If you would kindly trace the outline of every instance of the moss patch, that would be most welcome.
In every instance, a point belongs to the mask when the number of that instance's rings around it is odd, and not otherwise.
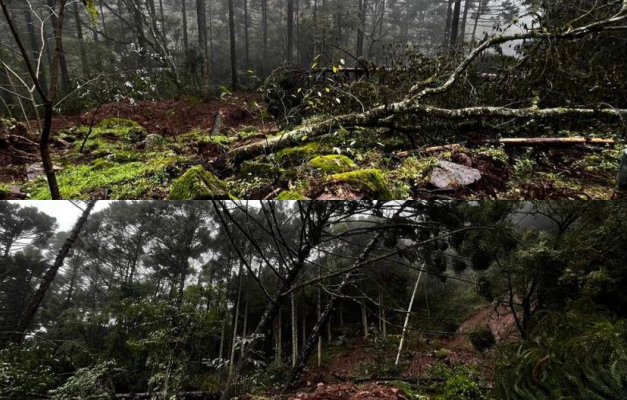
[[[318,156],[312,159],[309,163],[310,166],[318,170],[323,173],[328,174],[334,174],[348,172],[356,169],[357,165],[349,158],[345,156],[341,155],[327,155],[325,156]]]
[[[276,153],[276,158],[279,163],[284,166],[293,166],[300,165],[316,155],[326,151],[326,148],[319,142],[311,142],[304,145],[295,147],[289,147],[281,150]]]
[[[102,138],[121,139],[126,141],[135,142],[140,141],[140,139],[148,134],[145,129],[135,121],[121,118],[108,118],[103,120],[99,123],[92,127],[90,138],[87,143],[89,146],[95,139]],[[84,137],[89,131],[89,126],[80,126],[76,132],[79,136]],[[79,147],[82,142],[77,143]]]
[[[420,185],[424,183],[429,179],[429,175],[435,165],[438,161],[438,157],[428,157],[424,158],[410,157],[403,161],[403,162],[398,168],[395,174],[397,178],[408,181],[412,184]]]
[[[227,185],[219,179],[213,174],[207,171],[201,166],[197,166],[190,169],[182,176],[173,183],[168,200],[199,200],[222,199],[229,199],[230,197]]]
[[[241,173],[244,178],[257,178],[274,179],[280,172],[279,168],[275,165],[270,163],[257,162],[251,161],[247,161],[242,164],[241,169]]]
[[[379,169],[369,169],[367,170],[355,171],[332,175],[328,177],[326,181],[329,183],[338,184],[343,184],[343,183],[358,187],[359,189],[367,191],[374,199],[385,200],[391,200],[395,198],[388,186],[383,174]]]
[[[289,190],[284,190],[286,191],[282,191],[276,199],[277,200],[287,201],[292,200],[309,200],[309,199],[298,192],[297,191]]]
[[[157,158],[147,161],[141,161],[119,164],[100,159],[89,165],[66,165],[63,170],[58,173],[57,177],[62,197],[66,199],[90,199],[90,193],[98,189],[109,189],[109,199],[135,199],[144,197],[150,192],[163,186],[170,178],[169,169],[176,169],[176,164],[182,161],[181,157],[171,156]],[[47,182],[43,178],[35,181],[28,189],[31,199],[42,200],[50,198]]]

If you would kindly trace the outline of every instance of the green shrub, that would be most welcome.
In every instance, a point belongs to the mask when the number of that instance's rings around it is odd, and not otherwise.
[[[69,379],[64,385],[51,392],[54,400],[68,400],[85,397],[95,397],[112,398],[115,394],[115,389],[113,380],[116,376],[121,374],[123,370],[117,367],[115,360],[110,360],[96,364],[91,367],[79,369],[74,376]]]
[[[463,376],[457,376],[447,381],[444,386],[444,393],[440,398],[440,400],[483,400],[487,398],[477,383]]]
[[[479,329],[481,330],[476,330],[470,333],[470,340],[475,349],[481,352],[486,351],[492,348],[496,345],[496,339],[494,335],[491,330],[487,329]]]

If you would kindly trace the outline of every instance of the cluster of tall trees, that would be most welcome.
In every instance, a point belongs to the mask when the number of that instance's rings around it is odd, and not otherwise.
[[[7,67],[19,73],[24,68],[14,63],[18,50],[7,25],[7,18],[12,20],[37,71],[42,88],[47,88],[51,79],[58,80],[61,91],[66,94],[100,73],[133,75],[134,71],[148,69],[161,71],[172,81],[186,83],[192,88],[206,92],[210,87],[228,83],[237,88],[239,77],[249,75],[248,70],[262,77],[286,61],[303,67],[310,66],[319,54],[318,63],[335,63],[339,57],[352,59],[345,54],[372,59],[386,65],[386,47],[392,44],[412,45],[425,52],[436,52],[447,46],[459,48],[472,45],[484,31],[490,31],[493,25],[509,21],[519,10],[519,4],[509,0],[420,0],[248,0],[155,0],[85,1],[86,8],[79,1],[55,0],[30,0],[22,2],[5,1],[7,12],[1,25],[4,65],[1,81],[4,103],[16,104],[11,92],[20,87],[17,76],[12,76]],[[54,52],[58,52],[59,71],[52,77]]]
[[[62,384],[61,391],[78,390],[76,382],[62,377],[75,375],[85,390],[93,390],[84,374],[109,373],[107,391],[164,393],[202,389],[222,390],[223,398],[229,398],[251,382],[243,379],[264,364],[286,369],[281,375],[287,385],[295,383],[312,356],[320,360],[327,344],[341,336],[382,336],[417,331],[424,334],[450,332],[478,306],[492,301],[510,310],[523,340],[535,326],[536,316],[547,310],[560,310],[577,302],[591,303],[624,318],[626,271],[622,244],[626,238],[624,205],[609,203],[541,203],[305,202],[272,202],[256,204],[217,202],[113,202],[104,210],[92,214],[93,202],[80,204],[82,216],[70,233],[57,232],[54,219],[32,208],[0,202],[0,240],[2,259],[0,274],[0,316],[2,375],[12,377],[4,394],[43,393]]]

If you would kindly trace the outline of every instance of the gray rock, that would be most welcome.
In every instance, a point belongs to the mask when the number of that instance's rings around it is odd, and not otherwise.
[[[27,175],[27,179],[30,181],[34,180],[41,176],[45,177],[45,171],[43,165],[40,163],[36,164],[33,164],[28,166],[26,170]],[[62,168],[56,165],[53,165],[53,169],[54,171],[58,171],[62,170]]]
[[[439,161],[432,171],[430,179],[430,183],[437,188],[440,189],[452,190],[470,185],[480,180],[482,176],[479,170],[458,164],[446,161]]]
[[[165,142],[164,138],[160,135],[156,134],[151,134],[147,136],[145,140],[145,144],[146,150],[156,150],[161,148]]]

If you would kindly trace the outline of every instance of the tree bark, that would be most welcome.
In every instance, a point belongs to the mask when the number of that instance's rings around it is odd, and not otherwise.
[[[457,48],[459,36],[459,28],[461,9],[461,0],[455,0],[455,4],[451,26],[451,30],[450,47],[451,51],[453,51]]]
[[[188,26],[187,19],[187,12],[186,1],[188,0],[181,0],[182,4],[182,27],[183,33],[184,51],[186,54],[189,50]]]
[[[81,216],[74,226],[69,236],[59,251],[51,267],[47,270],[32,299],[29,305],[22,315],[18,323],[14,333],[11,338],[12,342],[21,345],[25,338],[26,332],[37,312],[50,286],[54,280],[57,274],[59,269],[63,264],[68,254],[75,243],[82,229],[93,209],[97,201],[89,201]]]
[[[397,356],[395,363],[395,365],[399,365],[401,355],[410,318],[413,306],[418,289],[419,285],[423,272],[424,267],[425,265],[423,264],[417,279],[407,311],[402,333],[401,338],[399,345]]]
[[[66,0],[48,0],[48,5],[51,11],[50,18],[53,27],[53,31],[55,38],[56,47],[55,52],[55,57],[57,57],[61,73],[61,89],[66,93],[70,91],[71,84],[70,83],[67,61],[64,50],[62,37],[63,35],[63,23]],[[58,77],[53,78],[52,76],[53,72],[51,72],[51,85],[55,85],[54,79],[58,79]],[[56,94],[52,96],[52,89],[51,94],[52,99],[56,99]],[[58,7],[55,5],[58,1]]]
[[[293,56],[293,42],[294,20],[294,0],[287,0],[287,39],[286,60],[291,63]]]
[[[229,18],[230,43],[231,61],[232,88],[233,92],[238,90],[237,62],[236,39],[235,31],[234,12],[234,7],[233,0],[228,0]]]
[[[362,264],[374,249],[384,232],[380,230],[364,249],[353,265],[354,268],[345,274],[338,288],[336,293],[332,294],[323,311],[320,315],[315,325],[309,335],[307,341],[304,345],[297,362],[290,372],[284,390],[285,391],[289,390],[298,380],[318,342],[324,328],[328,323],[333,311],[337,305],[341,295],[346,288],[352,281],[354,276],[358,274],[361,269],[356,267]]]
[[[297,361],[298,356],[298,332],[297,315],[294,295],[293,291],[290,296],[291,306],[291,321],[292,343],[292,366],[295,366]]]
[[[40,47],[36,32],[33,24],[33,20],[32,15],[30,9],[24,11],[25,19],[29,38],[32,54],[32,59],[36,61],[39,56],[39,52],[43,50]],[[38,80],[40,85],[47,93],[48,85],[45,73],[40,70],[38,76]]]
[[[79,49],[81,62],[81,66],[83,71],[83,76],[88,76],[89,74],[88,68],[87,55],[85,47],[84,38],[82,28],[82,23],[80,17],[79,6],[76,1],[73,5],[73,11],[76,25],[76,29],[77,39],[79,43]]]
[[[203,95],[207,95],[209,91],[209,62],[207,52],[208,48],[207,33],[206,10],[206,5],[205,0],[196,0],[197,10],[198,35],[199,41],[199,47],[201,54],[203,64],[201,70],[201,79],[202,81],[201,86]]]
[[[469,11],[472,1],[473,0],[466,0],[465,3],[464,10],[459,37],[458,47],[460,50],[463,49],[466,36],[466,30]]]
[[[235,309],[233,325],[233,330],[231,348],[229,370],[229,376],[233,373],[234,369],[235,360],[235,356],[237,341],[238,328],[239,318],[239,314],[241,298],[242,287],[243,271],[243,266],[240,262],[239,273],[239,279],[237,295],[237,299],[235,305]],[[243,351],[240,357],[243,357]]]

